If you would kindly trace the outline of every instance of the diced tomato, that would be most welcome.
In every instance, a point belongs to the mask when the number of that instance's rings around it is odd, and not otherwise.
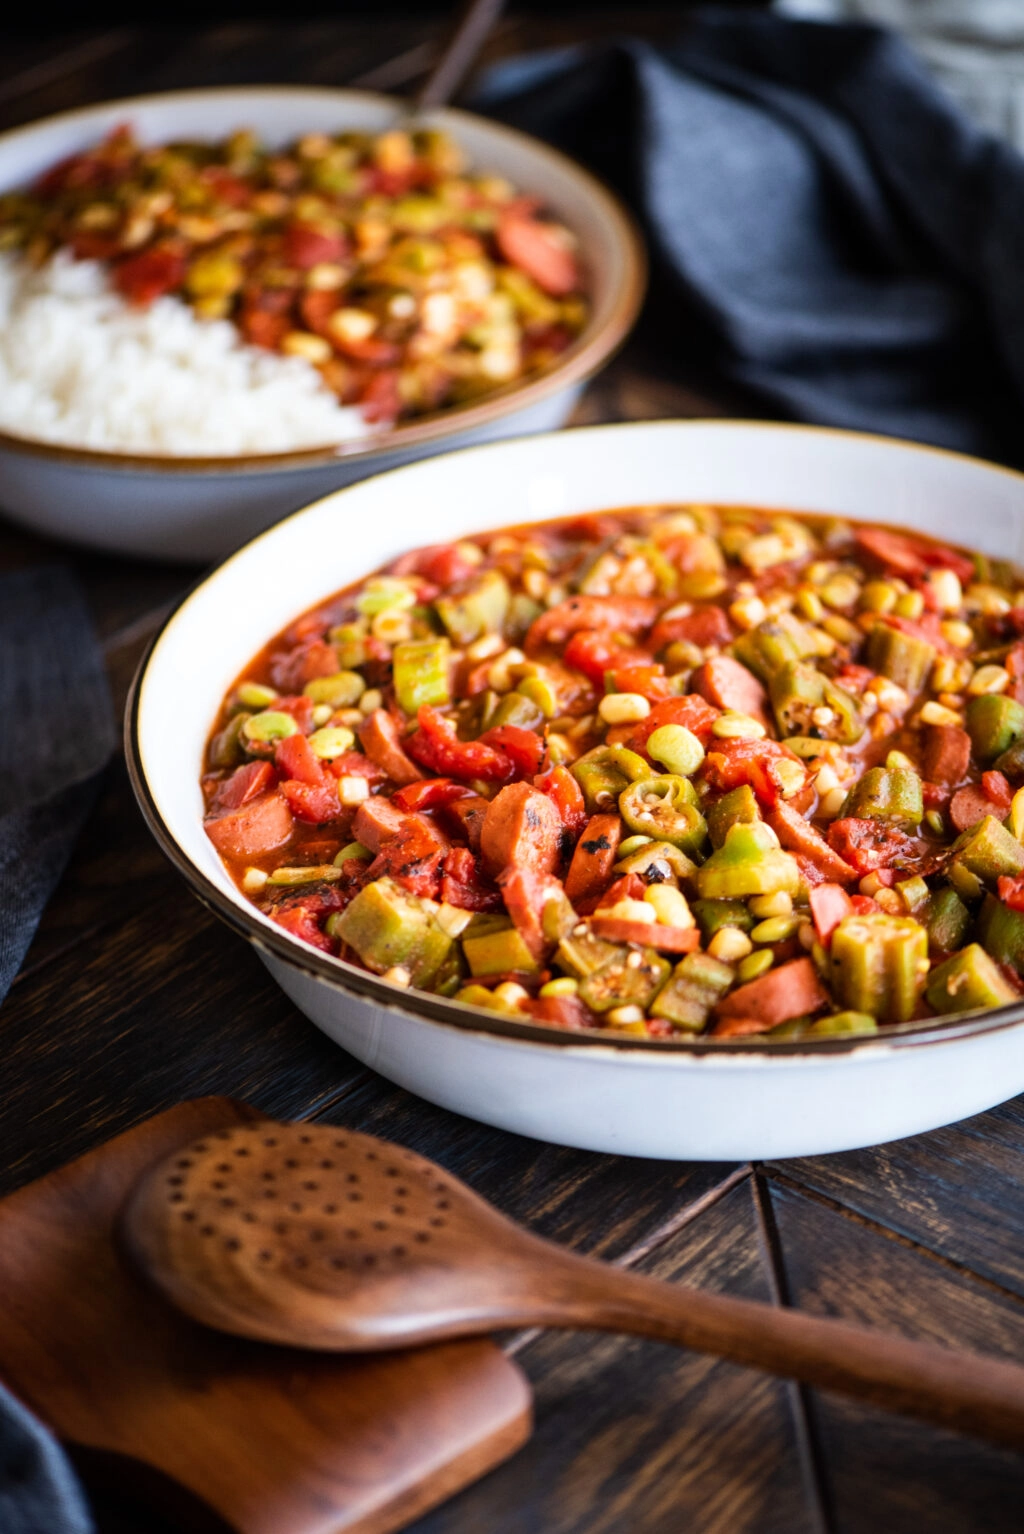
[[[1006,905],[1012,909],[1024,912],[1024,876],[999,876],[997,883],[998,898]]]
[[[553,800],[565,829],[575,841],[586,822],[587,815],[584,795],[576,779],[568,769],[562,766],[558,766],[534,778],[534,786]]]
[[[220,166],[206,166],[199,173],[199,179],[208,186],[217,200],[232,207],[242,207],[252,196],[252,188],[246,181]]]
[[[874,819],[846,818],[831,822],[828,833],[828,843],[860,876],[891,868],[925,874],[933,871],[942,863],[942,853],[933,850],[927,843],[913,839],[897,828]]]
[[[659,664],[634,664],[617,667],[606,674],[606,680],[610,678],[614,692],[639,694],[653,704],[675,695],[673,685],[665,675],[663,666]]]
[[[352,897],[352,893],[335,886],[312,892],[306,892],[285,901],[269,912],[272,919],[285,930],[322,951],[335,953],[337,945],[323,930],[324,918],[334,911],[342,909]]]
[[[922,785],[922,798],[925,809],[934,809],[945,810],[949,804],[953,791],[948,787],[923,780]]]
[[[239,315],[238,320],[239,327],[245,339],[249,344],[273,351],[278,350],[285,335],[293,328],[286,314],[268,312],[262,309],[244,308]]]
[[[563,659],[566,665],[581,672],[598,687],[603,688],[606,674],[617,669],[651,664],[651,656],[645,651],[627,648],[611,639],[606,632],[582,630],[574,633],[564,648]]]
[[[268,761],[255,761],[238,767],[229,778],[216,785],[208,811],[214,815],[238,808],[274,786],[276,778],[273,768]]]
[[[561,229],[514,210],[503,214],[499,220],[496,235],[498,248],[504,259],[524,272],[546,293],[554,297],[564,297],[573,292],[580,280],[574,253]]]
[[[414,759],[442,775],[465,779],[478,779],[488,782],[508,783],[515,775],[515,765],[505,751],[478,741],[463,742],[458,739],[453,722],[427,704],[418,710],[419,730],[406,741],[406,749]]]
[[[671,643],[684,640],[703,648],[721,647],[731,642],[734,630],[724,609],[716,604],[686,614],[660,619],[653,629],[650,638],[651,649],[657,654]]]
[[[365,420],[372,424],[390,422],[396,419],[400,411],[402,402],[399,387],[399,375],[396,369],[387,369],[377,373],[372,377],[360,396],[360,402]]]
[[[860,549],[881,563],[887,570],[911,580],[919,579],[934,569],[948,569],[953,571],[963,583],[974,579],[975,569],[973,561],[942,544],[881,528],[863,526],[855,531],[854,538]]]
[[[875,678],[875,672],[869,667],[852,663],[847,663],[838,670],[834,679],[837,685],[846,691],[858,696],[863,693],[868,684]]]
[[[120,253],[120,241],[116,235],[104,235],[95,231],[79,230],[72,235],[70,241],[71,250],[76,260],[86,260],[109,261]]]
[[[611,597],[575,595],[551,608],[535,620],[527,634],[525,645],[528,652],[546,644],[559,646],[572,635],[582,630],[607,631],[636,634],[650,627],[656,620],[661,604],[656,598],[636,597]]]
[[[491,912],[502,909],[502,896],[496,886],[487,878],[473,854],[466,848],[453,848],[444,855],[440,899],[463,910]]]
[[[881,909],[873,898],[857,893],[850,897],[852,914],[862,916],[876,912]]]
[[[853,911],[852,901],[840,884],[826,883],[810,890],[809,897],[811,916],[819,942],[825,947],[829,946],[834,928]]]
[[[715,742],[705,761],[705,779],[714,789],[727,790],[747,783],[762,802],[773,806],[781,798],[784,784],[780,782],[775,770],[779,761],[785,759],[797,762],[798,758],[780,743],[765,739],[729,739]]]
[[[278,742],[275,749],[275,764],[283,778],[295,780],[311,786],[324,786],[326,775],[322,764],[309,745],[307,737],[300,733],[296,733]],[[331,788],[336,800],[338,794],[332,783]]]
[[[389,876],[411,893],[424,897],[436,899],[440,896],[442,880],[442,861],[446,851],[428,828],[411,821],[408,826],[395,837],[382,845],[368,872],[371,879]]]
[[[629,742],[630,749],[639,752],[645,751],[647,741],[652,733],[663,725],[678,724],[688,729],[707,747],[711,739],[711,727],[721,712],[697,693],[674,697],[655,704],[646,718],[640,721],[632,733]]]
[[[539,1022],[573,1031],[597,1028],[601,1026],[599,1018],[576,996],[549,996],[532,998],[523,1003],[523,1010]]]
[[[518,777],[532,778],[541,771],[546,753],[545,741],[534,731],[511,725],[502,725],[487,731],[480,738],[481,743],[499,749],[505,753],[513,763]]]
[[[270,674],[272,684],[286,694],[297,694],[309,682],[317,678],[331,676],[338,671],[337,655],[332,646],[317,633],[285,652],[277,652],[271,657]]]
[[[297,779],[284,780],[280,786],[280,791],[287,801],[293,813],[298,819],[316,824],[322,824],[338,817],[342,812],[335,782],[330,778],[315,785]]]
[[[185,276],[186,264],[184,257],[179,252],[163,247],[154,247],[118,261],[113,267],[112,280],[119,292],[131,303],[141,306],[147,306],[159,297],[172,292],[179,288]]]
[[[601,906],[609,908],[621,900],[643,900],[647,886],[639,875],[635,873],[627,873],[612,882],[601,896]]]
[[[401,573],[413,573],[421,575],[445,590],[473,575],[476,567],[453,545],[437,545],[418,551],[409,571]]]
[[[364,777],[372,786],[384,781],[385,773],[371,758],[355,750],[349,750],[329,760],[326,765],[328,771],[336,778],[349,777]]]
[[[343,259],[347,252],[348,244],[343,231],[326,231],[295,221],[287,227],[284,233],[283,260],[289,266],[307,270],[321,263],[334,263]]]
[[[520,865],[512,868],[499,877],[504,905],[516,928],[532,955],[538,962],[542,962],[555,947],[556,935],[546,933],[544,925],[544,907],[551,898],[561,896],[560,882],[548,873]]]
[[[433,809],[450,804],[455,800],[472,795],[472,790],[465,785],[449,778],[420,779],[398,790],[391,797],[391,803],[406,811],[419,811]]]

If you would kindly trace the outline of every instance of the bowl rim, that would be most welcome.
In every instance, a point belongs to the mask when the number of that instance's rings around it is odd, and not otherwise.
[[[488,132],[547,160],[577,183],[615,227],[626,267],[603,324],[595,330],[591,321],[551,367],[525,381],[498,386],[478,402],[432,412],[403,425],[338,444],[263,454],[189,455],[128,452],[60,444],[0,429],[0,450],[71,466],[107,471],[216,475],[251,473],[273,474],[324,467],[341,460],[348,463],[383,453],[408,452],[490,424],[591,378],[623,344],[639,314],[648,283],[648,257],[638,222],[622,201],[599,177],[559,150],[537,138],[479,114],[453,107],[434,108],[427,116],[485,126]],[[340,87],[269,85],[210,87],[153,93],[113,99],[43,117],[0,133],[0,155],[9,144],[57,124],[85,121],[114,111],[128,113],[150,104],[184,105],[201,99],[252,96],[312,96],[385,105],[399,112],[407,105],[400,97],[379,92]]]
[[[987,1011],[892,1025],[875,1035],[830,1036],[769,1042],[756,1035],[717,1040],[705,1036],[613,1039],[600,1030],[570,1031],[476,1008],[427,992],[401,989],[344,960],[320,952],[285,931],[259,919],[254,910],[232,900],[193,861],[167,826],[148,783],[139,736],[140,701],[151,657],[180,610],[231,561],[308,511],[372,480],[405,473],[415,464],[389,469],[321,497],[281,519],[198,577],[168,612],[147,645],[134,674],[125,705],[123,742],[130,782],[142,815],[160,848],[203,905],[256,948],[307,977],[350,997],[396,1011],[411,1019],[511,1043],[536,1044],[595,1057],[655,1059],[680,1066],[692,1061],[764,1063],[872,1055],[897,1049],[928,1047],[1018,1027],[1024,1022],[1024,998]],[[607,423],[536,434],[520,440],[535,445],[567,435],[627,432],[635,427],[666,429],[736,429],[854,439],[966,462],[1012,479],[1024,490],[1024,473],[968,454],[881,434],[795,423],[724,417]],[[480,444],[457,450],[457,457],[509,450],[509,442]]]

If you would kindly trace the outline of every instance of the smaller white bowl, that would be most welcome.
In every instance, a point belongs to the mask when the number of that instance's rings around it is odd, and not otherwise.
[[[622,342],[638,314],[647,274],[642,244],[631,219],[611,193],[570,159],[532,138],[464,111],[445,109],[428,113],[425,121],[452,132],[477,166],[495,171],[548,204],[578,236],[587,272],[592,313],[582,333],[550,370],[472,403],[399,425],[380,436],[337,447],[254,456],[195,458],[92,451],[0,432],[0,507],[14,519],[51,536],[136,556],[192,561],[216,559],[309,500],[377,472],[453,448],[559,427],[567,420],[584,385]],[[58,160],[93,144],[120,123],[130,122],[143,142],[159,143],[178,137],[215,138],[247,126],[276,146],[312,131],[382,130],[393,124],[404,105],[398,99],[366,92],[305,87],[258,87],[176,92],[116,101],[50,118],[0,135],[0,191],[25,185]]]
[[[889,1027],[877,1036],[771,1043],[756,1038],[609,1042],[600,1034],[565,1033],[421,993],[401,991],[288,935],[241,896],[204,831],[199,775],[208,731],[226,689],[270,637],[306,609],[411,547],[526,521],[605,509],[683,501],[757,505],[859,518],[915,528],[1019,563],[1024,552],[1024,476],[951,453],[870,436],[802,427],[732,422],[668,422],[593,428],[484,447],[408,467],[329,496],[255,540],[202,582],[169,619],[139,671],[126,717],[126,746],[134,789],[155,837],[201,899],[251,942],[288,997],[336,1042],[390,1079],[445,1107],[515,1132],[591,1150],[693,1160],[726,1160],[811,1155],[891,1140],[967,1117],[1024,1090],[1024,1000],[983,1014]],[[344,536],[350,524],[364,529],[359,546]]]

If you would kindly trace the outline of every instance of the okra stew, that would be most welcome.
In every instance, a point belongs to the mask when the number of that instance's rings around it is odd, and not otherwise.
[[[623,509],[505,530],[411,553],[300,617],[268,644],[229,691],[209,741],[203,778],[207,832],[242,892],[288,934],[392,982],[556,1028],[655,1038],[763,1036],[767,1040],[870,1034],[891,1025],[1001,1005],[1019,997],[1024,957],[1024,577],[1002,563],[882,527],[740,507],[673,505]]]

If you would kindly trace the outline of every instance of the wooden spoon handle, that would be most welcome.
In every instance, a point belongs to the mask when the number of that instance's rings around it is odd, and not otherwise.
[[[954,1350],[799,1312],[676,1286],[581,1259],[573,1259],[565,1274],[573,1283],[571,1292],[555,1280],[550,1297],[562,1318],[535,1316],[538,1324],[583,1326],[648,1336],[853,1397],[911,1417],[1017,1449],[1024,1449],[1024,1368],[975,1353]]]
[[[504,7],[504,0],[466,0],[459,13],[439,59],[415,97],[414,112],[420,113],[447,103],[451,99],[474,62],[479,50]]]

